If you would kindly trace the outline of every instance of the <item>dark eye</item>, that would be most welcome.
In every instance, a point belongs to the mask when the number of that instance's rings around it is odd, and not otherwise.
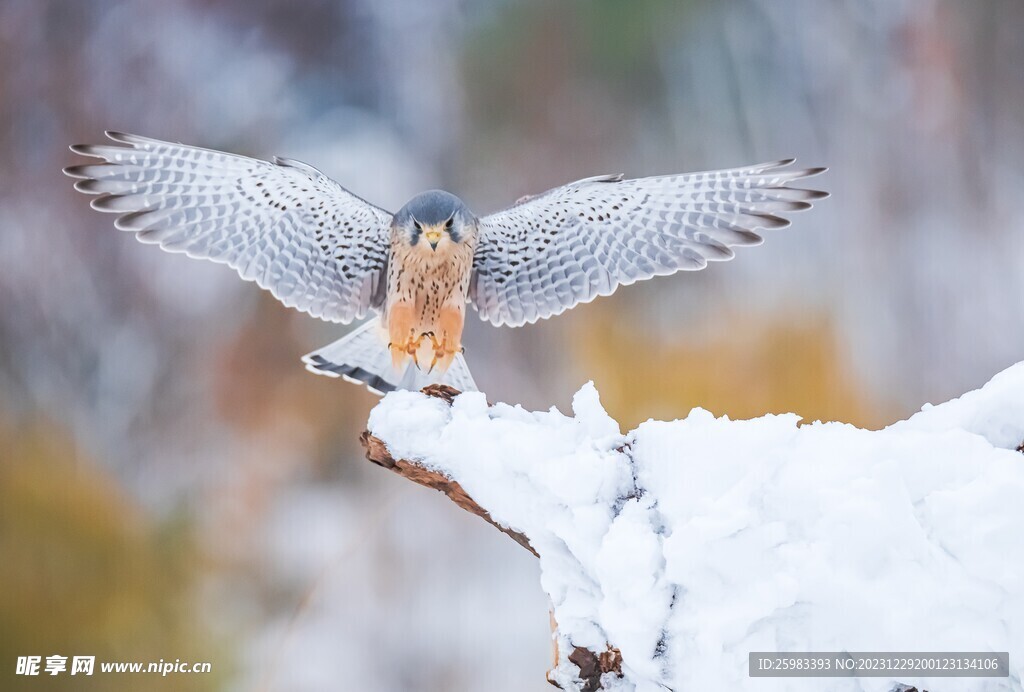
[[[453,220],[454,219],[450,218],[445,222],[445,228],[450,231],[453,227]]]
[[[422,229],[421,225],[418,221],[414,221],[414,226],[417,231],[421,231]]]

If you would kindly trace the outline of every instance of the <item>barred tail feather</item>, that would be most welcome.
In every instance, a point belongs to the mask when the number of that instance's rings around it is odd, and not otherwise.
[[[366,385],[369,390],[377,394],[383,394],[397,389],[417,391],[431,384],[441,383],[462,391],[476,391],[477,387],[462,354],[457,354],[450,368],[442,375],[419,369],[410,360],[399,372],[394,369],[379,318],[374,318],[337,341],[303,357],[307,370],[319,374],[334,377],[342,377],[349,381]]]

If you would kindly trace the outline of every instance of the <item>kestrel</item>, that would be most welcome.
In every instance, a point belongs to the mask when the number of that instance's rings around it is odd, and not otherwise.
[[[360,198],[309,165],[290,159],[261,160],[127,134],[106,132],[114,144],[71,146],[72,151],[102,161],[64,169],[79,191],[100,196],[90,203],[94,209],[119,215],[114,225],[166,250],[227,264],[289,306],[327,321],[344,323],[380,313],[345,337],[302,358],[311,371],[362,383],[378,393],[442,382],[464,391],[477,389],[462,354],[462,336],[467,302],[492,325],[515,327],[557,315],[574,306],[614,292],[621,285],[733,258],[733,247],[761,244],[760,230],[789,226],[782,214],[807,209],[826,192],[789,187],[788,183],[822,173],[824,168],[792,169],[792,159],[727,170],[631,179],[616,174],[586,178],[519,201],[507,209],[477,218],[456,196],[438,189],[418,194],[394,215]]]

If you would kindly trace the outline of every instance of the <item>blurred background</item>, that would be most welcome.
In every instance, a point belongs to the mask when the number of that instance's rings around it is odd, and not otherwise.
[[[590,378],[625,431],[646,418],[683,418],[694,405],[736,418],[785,411],[876,428],[975,387],[1024,356],[1024,32],[1024,4],[1011,0],[971,3],[915,0],[567,1],[188,0],[91,3],[49,0],[6,0],[0,6],[0,681],[4,690],[543,690],[550,653],[547,607],[533,556],[447,501],[363,461],[357,438],[376,399],[358,387],[306,373],[298,358],[344,332],[283,307],[224,267],[159,252],[115,230],[59,172],[77,159],[66,148],[115,129],[266,158],[279,154],[310,162],[358,194],[393,211],[420,189],[445,186],[481,214],[569,180],[607,172],[636,176],[729,167],[792,156],[832,170],[812,183],[834,195],[732,262],[633,286],[551,322],[499,331],[471,318],[466,340],[470,365],[491,400],[566,411],[573,392]],[[15,678],[16,656],[56,654],[119,660],[211,661],[211,675]]]

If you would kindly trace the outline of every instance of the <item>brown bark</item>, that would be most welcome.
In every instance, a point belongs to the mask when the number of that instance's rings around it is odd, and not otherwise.
[[[374,463],[395,472],[411,481],[443,493],[457,505],[470,513],[480,517],[510,537],[533,554],[538,556],[525,535],[500,525],[492,519],[488,512],[479,506],[465,491],[460,484],[437,472],[426,469],[413,462],[401,459],[396,460],[390,454],[382,441],[365,431],[360,439],[366,450],[367,458]]]
[[[578,646],[567,658],[580,669],[579,677],[584,683],[580,692],[595,692],[601,689],[601,676],[605,673],[612,672],[621,675],[621,655],[618,650],[610,647],[599,655],[587,649]]]

